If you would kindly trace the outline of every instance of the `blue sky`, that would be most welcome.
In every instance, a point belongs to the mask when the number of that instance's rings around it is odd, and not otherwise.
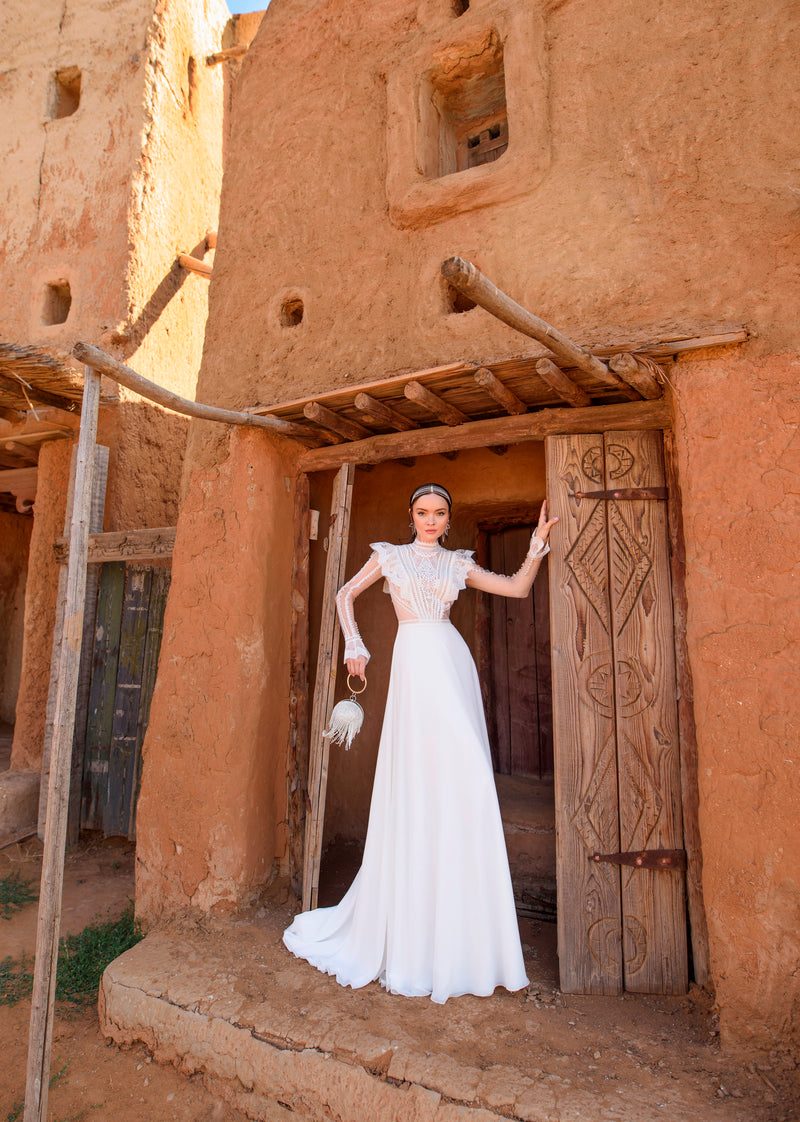
[[[264,10],[268,7],[270,0],[227,0],[227,5],[232,15],[252,11]]]

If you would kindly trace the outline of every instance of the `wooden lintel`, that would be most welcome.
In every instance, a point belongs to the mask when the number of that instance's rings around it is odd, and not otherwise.
[[[470,421],[468,416],[420,383],[415,381],[409,381],[404,388],[404,395],[450,426],[459,426]]]
[[[663,394],[663,387],[657,376],[659,368],[653,360],[644,356],[636,356],[630,353],[619,353],[609,358],[609,367],[646,399],[653,400],[660,398]]]
[[[175,526],[89,534],[88,563],[92,564],[113,561],[135,561],[164,559],[172,556],[176,534]],[[54,550],[58,564],[67,564],[69,557],[69,544],[67,538],[63,537],[55,541]]]
[[[493,372],[486,367],[480,367],[473,375],[475,382],[480,386],[511,415],[520,415],[527,412],[528,406],[495,376]]]
[[[178,261],[183,268],[207,279],[211,278],[213,270],[212,265],[188,254],[179,254]]]
[[[368,428],[337,413],[318,402],[309,402],[304,408],[304,415],[312,421],[349,441],[359,440],[374,435]]]
[[[549,359],[544,358],[537,361],[536,370],[540,378],[563,400],[575,408],[591,406],[591,397],[568,376],[565,372]]]
[[[466,423],[457,427],[444,426],[421,429],[414,432],[382,434],[361,441],[332,448],[322,448],[308,451],[300,458],[299,471],[315,471],[336,468],[345,462],[364,463],[377,463],[409,456],[448,454],[461,449],[515,444],[543,440],[546,436],[561,433],[590,433],[616,429],[663,429],[671,426],[671,412],[665,400],[645,401],[581,408],[548,408],[513,417],[494,418]]]
[[[404,416],[395,409],[378,400],[366,393],[361,392],[356,395],[354,401],[355,407],[376,422],[384,424],[396,431],[411,431],[419,427],[415,422]]]

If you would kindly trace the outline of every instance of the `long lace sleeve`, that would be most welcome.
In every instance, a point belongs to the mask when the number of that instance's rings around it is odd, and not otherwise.
[[[530,591],[542,559],[549,551],[549,546],[535,534],[531,538],[530,547],[521,567],[512,577],[490,572],[473,563],[466,575],[467,586],[494,594],[514,598],[524,598]]]
[[[377,555],[373,554],[368,561],[339,591],[336,596],[336,605],[341,627],[345,640],[344,660],[352,658],[364,657],[369,661],[370,655],[362,641],[354,615],[353,602],[360,593],[381,577],[381,565]]]

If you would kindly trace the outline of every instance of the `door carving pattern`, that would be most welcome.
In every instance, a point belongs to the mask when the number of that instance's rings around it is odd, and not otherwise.
[[[554,437],[547,442],[550,509],[561,518],[551,585],[554,680],[559,901],[559,952],[562,988],[568,992],[613,993],[626,989],[644,992],[680,992],[685,988],[686,958],[682,875],[589,861],[593,853],[682,847],[670,590],[663,504],[641,499],[623,502],[575,497],[576,492],[625,487],[660,486],[663,480],[660,433],[619,433],[602,436]]]

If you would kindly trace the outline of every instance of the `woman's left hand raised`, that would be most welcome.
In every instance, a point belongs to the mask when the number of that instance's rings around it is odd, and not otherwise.
[[[556,517],[550,520],[547,519],[547,503],[546,499],[543,503],[540,511],[538,523],[535,535],[541,540],[543,544],[547,542],[551,528],[559,519]]]

